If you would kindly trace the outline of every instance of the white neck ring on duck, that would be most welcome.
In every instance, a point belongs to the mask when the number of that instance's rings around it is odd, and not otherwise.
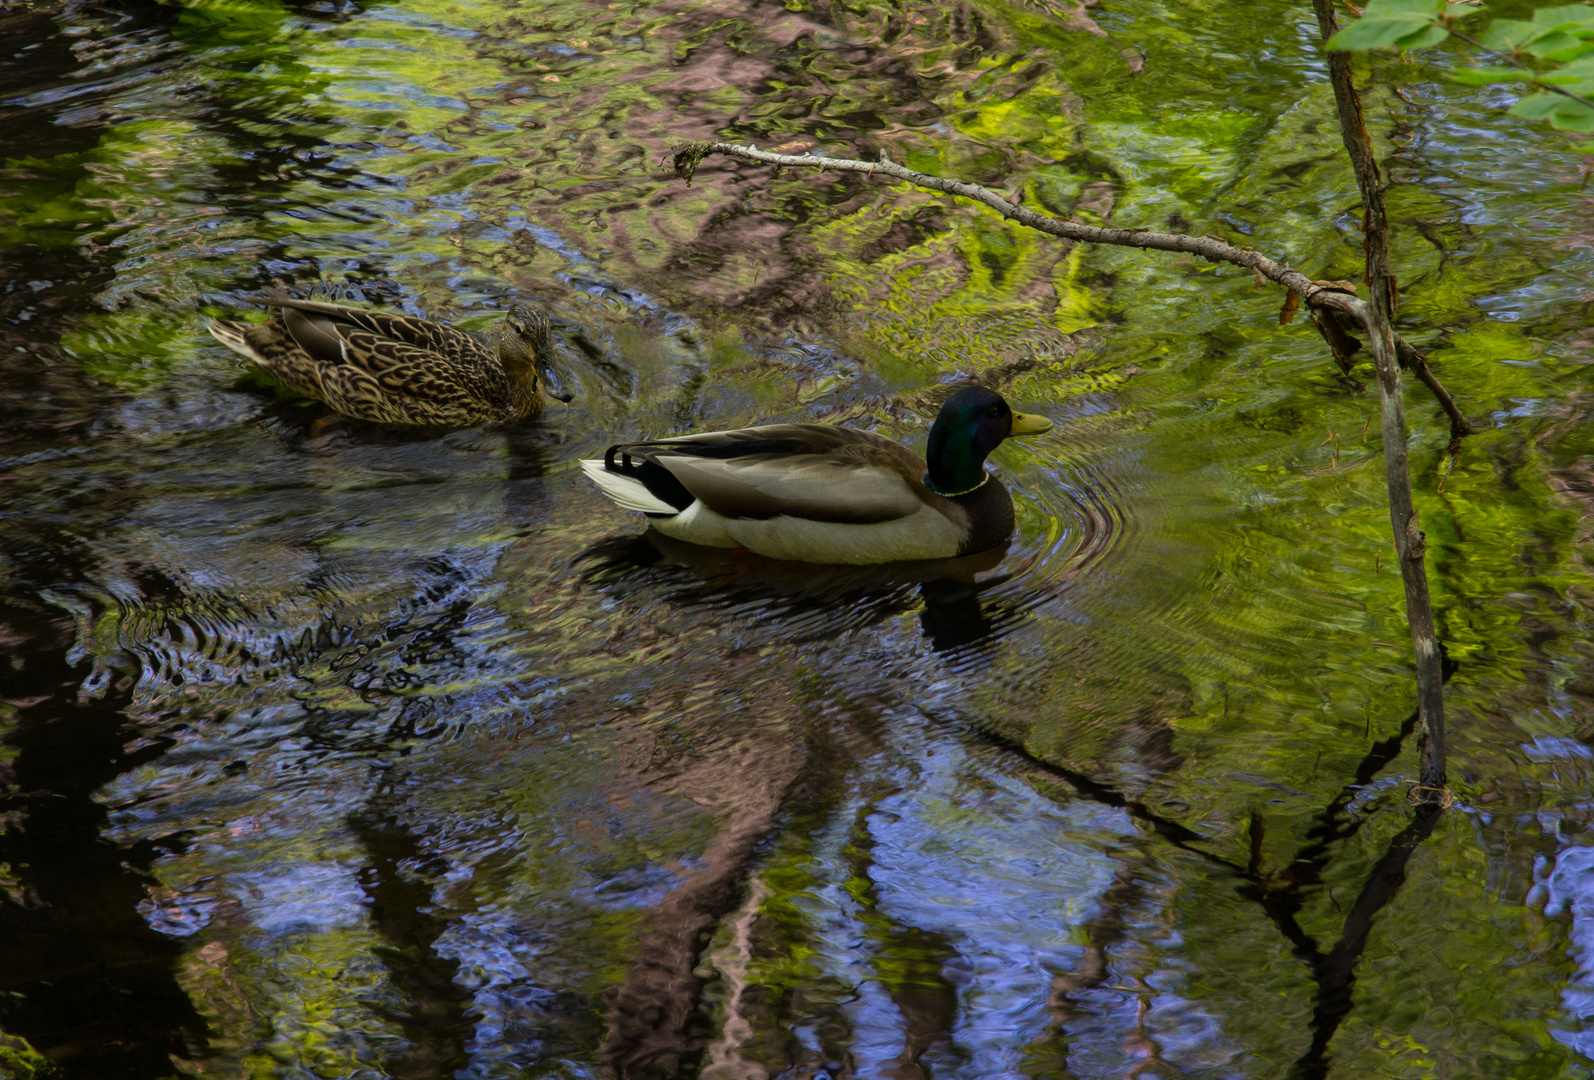
[[[923,481],[932,492],[946,498],[954,498],[969,494],[984,486],[990,478],[989,472],[983,472],[981,480],[973,486],[962,491],[952,492],[942,491],[935,486],[927,472]]]

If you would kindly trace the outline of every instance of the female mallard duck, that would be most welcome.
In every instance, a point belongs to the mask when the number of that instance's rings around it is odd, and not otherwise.
[[[273,294],[255,301],[278,309],[261,325],[212,319],[208,330],[218,341],[245,357],[287,389],[322,402],[350,417],[381,423],[459,427],[517,420],[537,414],[543,406],[544,388],[555,377],[551,362],[553,354],[547,315],[521,305],[514,306],[493,336],[484,338],[443,324],[413,317]],[[549,391],[550,395],[567,402],[571,395]]]
[[[1013,504],[1004,486],[984,470],[985,457],[1008,436],[1044,433],[1053,426],[1048,418],[1015,413],[998,393],[979,387],[959,389],[942,407],[927,439],[928,465],[904,447],[882,436],[844,427],[815,424],[773,425],[611,446],[603,458],[582,461],[587,474],[621,507],[648,515],[654,528],[666,536],[707,546],[738,547],[775,559],[835,564],[863,564],[956,557],[988,549],[1009,538],[1014,526]]]

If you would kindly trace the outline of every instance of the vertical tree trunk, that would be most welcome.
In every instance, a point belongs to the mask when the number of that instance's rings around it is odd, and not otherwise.
[[[1397,287],[1389,266],[1388,229],[1381,177],[1364,123],[1361,102],[1353,82],[1350,55],[1341,51],[1326,53],[1343,139],[1355,170],[1364,208],[1363,233],[1371,296],[1369,304],[1370,342],[1380,389],[1382,443],[1393,533],[1405,590],[1408,621],[1415,651],[1419,714],[1420,802],[1442,801],[1445,784],[1445,727],[1441,654],[1437,642],[1425,568],[1425,541],[1413,503],[1407,451],[1407,431],[1392,319]],[[1331,0],[1313,0],[1313,6],[1324,41],[1339,29]]]

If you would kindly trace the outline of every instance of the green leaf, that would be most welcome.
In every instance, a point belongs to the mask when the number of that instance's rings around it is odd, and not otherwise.
[[[1471,85],[1481,85],[1527,81],[1533,78],[1532,73],[1513,68],[1487,66],[1481,67],[1455,69],[1448,74],[1453,81]]]
[[[1532,18],[1532,24],[1542,31],[1553,30],[1563,30],[1587,24],[1594,24],[1594,7],[1587,5],[1568,5],[1564,6],[1541,8],[1535,11]]]
[[[1545,57],[1546,61],[1556,61],[1562,64],[1568,64],[1568,62],[1577,61],[1590,53],[1594,53],[1594,42],[1587,45],[1582,45],[1574,49],[1566,49],[1560,53],[1555,53]]]
[[[1566,100],[1558,95],[1545,92],[1540,92],[1524,98],[1515,103],[1509,111],[1514,114],[1531,119],[1544,119],[1554,112],[1559,102]]]
[[[1580,55],[1579,50],[1585,50],[1585,43],[1575,37],[1560,31],[1550,31],[1528,42],[1523,48],[1532,55],[1547,59],[1564,52],[1573,55]]]
[[[1397,47],[1404,50],[1414,50],[1432,47],[1446,41],[1450,35],[1443,26],[1431,24],[1414,33],[1398,39],[1396,43]]]
[[[1401,39],[1421,32],[1433,21],[1429,16],[1402,15],[1398,17],[1365,17],[1346,26],[1330,38],[1325,44],[1325,49],[1343,51],[1362,51],[1391,46]]]
[[[1582,42],[1578,46],[1556,51],[1545,55],[1544,58],[1553,61],[1563,63],[1575,60],[1594,52],[1594,42]]]
[[[1528,41],[1539,34],[1540,30],[1531,23],[1521,20],[1497,19],[1479,35],[1480,42],[1489,49],[1503,51],[1515,51]]]
[[[1346,26],[1332,37],[1326,45],[1330,50],[1359,51],[1396,45],[1406,39],[1421,40],[1422,44],[1401,47],[1426,47],[1443,38],[1434,38],[1429,32],[1445,7],[1445,0],[1369,0],[1362,18]]]
[[[1594,92],[1594,56],[1585,56],[1563,67],[1539,75],[1535,81],[1541,84],[1561,86],[1578,95],[1587,96]]]
[[[1419,18],[1425,21],[1435,19],[1444,9],[1444,0],[1370,0],[1364,10],[1363,17],[1375,19],[1390,18]]]
[[[1555,129],[1585,133],[1594,133],[1594,109],[1578,103],[1568,101],[1565,108],[1559,109],[1549,117],[1551,125]]]
[[[1594,132],[1594,107],[1558,94],[1541,92],[1522,99],[1511,108],[1511,113],[1531,119],[1548,119],[1555,129],[1586,133]]]

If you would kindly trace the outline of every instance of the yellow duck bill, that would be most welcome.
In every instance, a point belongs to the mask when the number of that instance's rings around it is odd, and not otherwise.
[[[1010,436],[1021,436],[1041,434],[1051,430],[1053,426],[1053,421],[1047,417],[1013,412]]]

